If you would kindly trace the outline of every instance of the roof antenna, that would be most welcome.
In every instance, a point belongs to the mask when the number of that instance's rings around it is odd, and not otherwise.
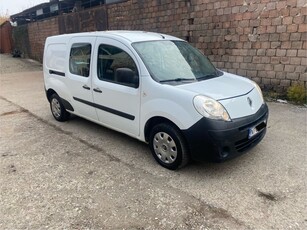
[[[165,35],[164,37],[162,34],[160,34],[163,39],[165,39]]]

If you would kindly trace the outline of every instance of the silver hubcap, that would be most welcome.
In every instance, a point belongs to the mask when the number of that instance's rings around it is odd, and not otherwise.
[[[162,162],[169,164],[173,163],[176,160],[177,156],[177,147],[175,142],[171,136],[164,132],[158,132],[154,137],[153,146],[155,153]]]
[[[61,115],[61,107],[59,101],[55,98],[53,98],[51,102],[51,108],[53,115],[57,118],[59,118]]]

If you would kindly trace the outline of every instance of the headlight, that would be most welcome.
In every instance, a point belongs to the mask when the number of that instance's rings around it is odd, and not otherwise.
[[[211,98],[206,96],[199,95],[195,97],[194,98],[193,102],[195,109],[203,116],[212,119],[222,120],[227,121],[231,121],[229,115],[224,107],[217,101]]]
[[[262,100],[262,103],[264,103],[264,101],[262,91],[258,84],[254,82],[254,85],[260,96]]]

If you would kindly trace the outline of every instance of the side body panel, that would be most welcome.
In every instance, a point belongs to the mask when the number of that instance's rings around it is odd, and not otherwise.
[[[179,129],[184,130],[190,127],[202,118],[202,117],[195,109],[193,105],[193,100],[195,93],[188,91],[169,85],[165,85],[155,82],[152,78],[148,76],[149,77],[143,77],[143,83],[141,103],[141,114],[140,126],[142,131],[144,131],[145,126],[148,120],[155,117],[163,117],[169,120],[175,124]],[[144,132],[142,132],[141,137],[144,141]]]
[[[47,90],[51,89],[55,91],[60,97],[66,99],[70,98],[70,89],[67,83],[66,66],[68,65],[67,57],[69,37],[50,37],[46,39],[44,51],[43,68],[45,89]]]

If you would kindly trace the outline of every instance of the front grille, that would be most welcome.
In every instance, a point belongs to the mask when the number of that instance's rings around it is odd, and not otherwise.
[[[239,129],[240,131],[245,130],[248,128],[249,128],[257,124],[258,123],[260,123],[260,121],[264,120],[267,114],[266,113],[264,114],[259,118],[257,120],[245,125],[240,127]]]
[[[254,145],[252,144],[256,144],[259,140],[260,141],[264,134],[264,130],[259,133],[259,134],[254,137],[250,139],[246,138],[239,141],[235,142],[235,147],[238,152],[242,152],[248,149]]]

